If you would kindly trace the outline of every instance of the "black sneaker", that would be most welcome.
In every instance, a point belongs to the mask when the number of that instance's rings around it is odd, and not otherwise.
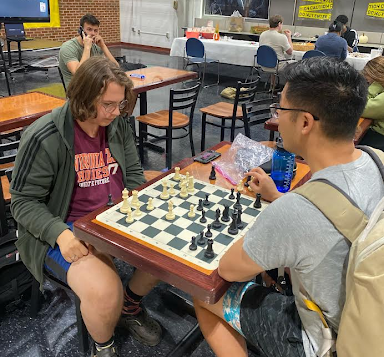
[[[100,350],[102,351],[97,351],[95,344],[93,342],[91,352],[91,357],[119,357],[117,350],[114,344],[111,346],[107,348]]]
[[[140,312],[135,315],[122,315],[119,321],[118,326],[124,328],[129,331],[132,336],[138,341],[143,344],[149,346],[156,346],[161,340],[162,331],[161,327],[157,321],[150,317],[144,308],[142,307]]]

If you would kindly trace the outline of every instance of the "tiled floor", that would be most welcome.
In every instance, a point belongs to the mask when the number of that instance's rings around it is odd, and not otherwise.
[[[81,356],[78,346],[75,311],[73,297],[68,297],[66,293],[47,284],[45,290],[45,301],[37,317],[32,319],[29,315],[29,301],[26,306],[0,316],[0,356],[5,357],[15,356],[22,357]],[[121,356],[166,356],[186,333],[193,327],[196,322],[195,318],[189,315],[168,290],[168,284],[160,284],[145,298],[144,302],[150,312],[163,326],[164,336],[162,342],[157,346],[152,348],[143,346],[122,331],[117,330],[116,337]],[[201,90],[194,118],[193,136],[195,143],[196,153],[200,153],[201,115],[198,109],[219,101],[226,101],[218,95],[222,89],[229,86],[235,86],[236,81],[245,79],[249,72],[248,68],[225,65],[221,65],[221,85]],[[14,80],[11,85],[13,94],[22,93],[32,89],[55,83],[60,83],[60,79],[56,69],[50,69],[48,75],[41,72],[15,73]],[[112,48],[113,55],[126,55],[129,62],[138,62],[148,65],[156,65],[175,68],[182,68],[182,60],[167,55],[120,48]],[[148,92],[148,112],[167,108],[169,96],[167,88],[162,88]],[[149,150],[146,154],[144,165],[144,169],[157,170],[165,169],[165,156]],[[175,163],[186,157],[191,156],[188,138],[174,142],[173,161]],[[214,356],[206,342],[200,339],[185,356],[202,357]],[[59,54],[57,50],[40,52],[23,52],[23,59],[27,61]],[[219,143],[219,133],[216,127],[208,127],[206,134],[206,148]],[[251,138],[258,141],[268,140],[269,133],[263,129],[263,124],[251,128]],[[120,261],[115,261],[123,281],[127,281],[133,270],[130,266]],[[6,95],[4,75],[0,73],[0,95]],[[216,78],[213,66],[212,74],[207,76],[207,81],[213,83]],[[251,351],[249,356],[256,356]],[[137,107],[134,114],[138,114]],[[226,139],[230,139],[228,133]]]

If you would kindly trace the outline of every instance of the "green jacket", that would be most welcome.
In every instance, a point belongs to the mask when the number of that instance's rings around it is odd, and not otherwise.
[[[363,113],[361,117],[372,119],[374,120],[371,128],[375,131],[383,135],[384,135],[384,88],[380,83],[374,82],[369,86],[368,91],[368,101]]]
[[[58,236],[69,227],[65,223],[75,182],[74,155],[73,151],[74,141],[74,121],[68,101],[64,106],[56,109],[34,122],[23,134],[16,159],[10,190],[12,198],[11,203],[12,215],[18,223],[18,239],[16,244],[23,262],[39,282],[43,282],[43,264],[49,246],[54,247]],[[121,168],[125,187],[131,190],[145,182],[142,168],[138,157],[135,143],[129,121],[118,116],[107,128],[107,133],[110,151]]]

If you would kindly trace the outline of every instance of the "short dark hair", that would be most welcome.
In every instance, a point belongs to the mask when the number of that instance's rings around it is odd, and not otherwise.
[[[342,23],[335,20],[329,27],[329,32],[341,32],[343,27]]]
[[[344,25],[346,25],[348,22],[348,17],[345,15],[338,15],[335,21],[337,21],[343,24]]]
[[[80,26],[83,27],[84,25],[84,23],[88,23],[88,24],[100,26],[100,22],[94,15],[90,14],[85,14],[80,20]]]
[[[269,18],[269,24],[270,28],[275,28],[280,24],[278,23],[283,23],[283,17],[280,15],[275,15]]]
[[[313,57],[288,65],[284,71],[287,81],[286,98],[291,103],[293,108],[298,108],[306,110],[319,118],[319,124],[325,136],[330,139],[349,140],[353,139],[358,122],[367,102],[367,83],[364,77],[356,70],[346,62],[330,57]]]

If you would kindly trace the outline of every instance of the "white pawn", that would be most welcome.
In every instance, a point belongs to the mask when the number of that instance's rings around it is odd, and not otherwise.
[[[179,181],[181,177],[180,174],[180,167],[175,167],[175,175],[173,176],[173,180],[178,181]]]
[[[128,223],[132,223],[134,220],[132,216],[132,211],[130,206],[127,213],[126,222]]]
[[[120,212],[125,213],[129,212],[128,211],[129,206],[130,207],[128,199],[128,191],[125,187],[123,191],[122,190],[122,195],[123,203],[120,209]]]
[[[185,178],[183,177],[181,177],[178,185],[179,185],[180,190],[182,186],[182,184],[185,180]]]
[[[167,199],[169,198],[169,194],[167,188],[168,188],[168,184],[167,181],[163,180],[162,182],[163,190],[160,196],[161,199]]]
[[[190,218],[194,218],[196,214],[195,214],[194,210],[194,206],[192,203],[190,206],[190,211],[188,213],[188,217]]]
[[[133,207],[137,207],[135,206],[139,203],[138,196],[138,192],[137,190],[133,190],[132,193],[132,199],[131,204]]]
[[[172,182],[170,182],[170,186],[169,193],[170,195],[174,195],[175,194],[174,185],[176,185]]]
[[[166,213],[166,218],[167,220],[171,220],[175,219],[175,214],[173,212],[173,203],[174,202],[170,201],[168,203],[168,210],[169,210],[167,214]]]
[[[237,190],[238,192],[242,192],[244,188],[243,182],[242,180],[240,181],[239,182],[237,186]]]
[[[139,202],[136,206],[136,211],[135,209],[134,215],[138,217],[142,215],[142,213],[140,209],[140,204]]]
[[[188,186],[188,192],[193,193],[194,191],[194,177],[192,176],[189,177]]]
[[[152,198],[148,198],[148,201],[146,209],[149,211],[153,210],[154,208],[153,201],[152,203],[153,199]]]
[[[187,182],[189,181],[190,173],[188,172],[186,172],[185,178]]]
[[[187,183],[184,179],[181,183],[181,186],[180,197],[184,198],[188,197],[187,187]]]

